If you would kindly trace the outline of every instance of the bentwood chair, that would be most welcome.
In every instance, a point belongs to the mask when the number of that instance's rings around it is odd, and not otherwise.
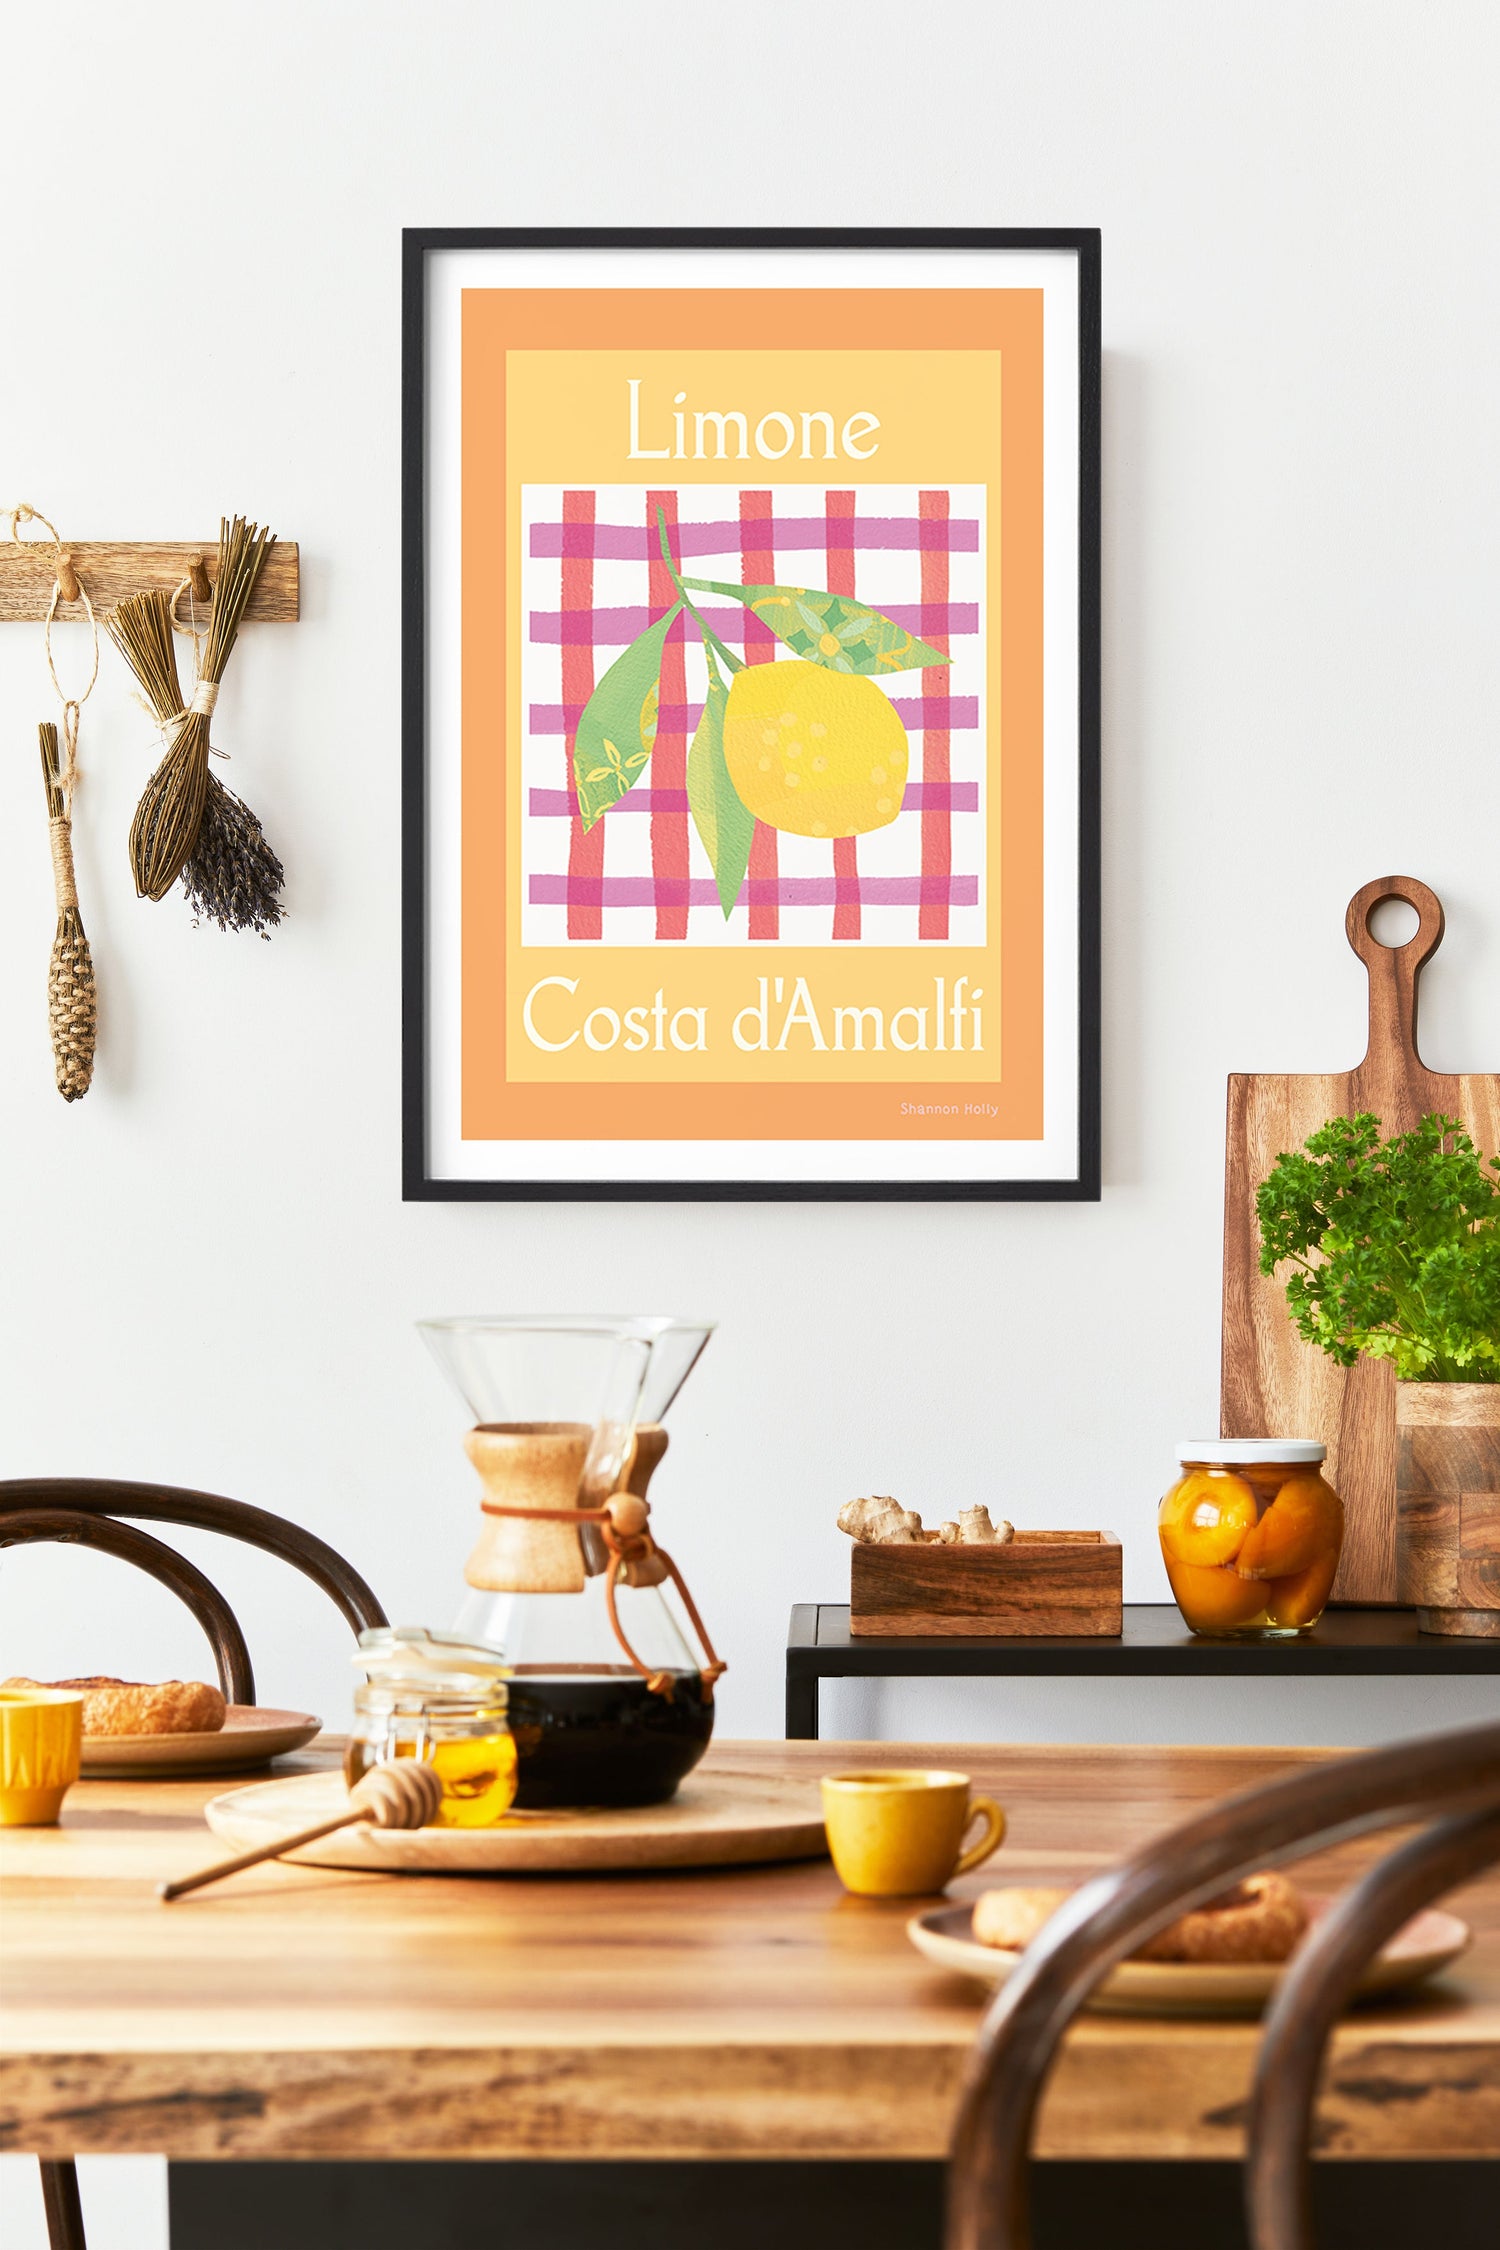
[[[0,1479],[0,1547],[43,1541],[88,1545],[136,1565],[176,1593],[204,1630],[213,1650],[220,1688],[230,1703],[255,1703],[254,1673],[244,1636],[229,1604],[205,1575],[171,1547],[117,1517],[159,1521],[218,1533],[264,1550],[298,1569],[326,1593],[355,1633],[388,1621],[371,1588],[334,1549],[287,1519],[228,1498],[156,1484],[98,1479]],[[50,2250],[86,2250],[76,2166],[72,2159],[40,2160]]]
[[[1248,1874],[1367,1831],[1426,1821],[1421,1833],[1374,1866],[1315,1927],[1284,1974],[1265,2022],[1251,2108],[1246,2165],[1247,2214],[1253,2250],[1313,2250],[1309,2155],[1320,2065],[1331,2029],[1369,1961],[1410,1916],[1442,1893],[1500,1860],[1500,1724],[1493,1723],[1352,1756],[1228,1798],[1083,1886],[1047,1924],[985,2015],[970,2067],[951,2156],[945,2250],[1030,2250],[1027,2164],[1037,2105],[1062,2037],[1108,1971],[1154,1933]]]

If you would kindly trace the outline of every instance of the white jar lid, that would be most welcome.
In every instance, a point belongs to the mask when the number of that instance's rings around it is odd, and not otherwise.
[[[1230,1465],[1247,1465],[1261,1463],[1321,1463],[1326,1459],[1327,1446],[1320,1441],[1286,1438],[1246,1439],[1213,1438],[1181,1442],[1176,1450],[1179,1462],[1199,1462]]]
[[[451,1633],[411,1626],[368,1628],[360,1633],[353,1663],[364,1670],[370,1683],[458,1692],[500,1681],[510,1675],[514,1669],[498,1646]]]

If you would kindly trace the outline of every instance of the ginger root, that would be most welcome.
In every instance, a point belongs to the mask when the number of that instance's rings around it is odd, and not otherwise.
[[[985,1506],[963,1510],[956,1522],[949,1520],[936,1529],[925,1528],[919,1512],[902,1508],[892,1496],[873,1495],[847,1502],[837,1516],[838,1527],[858,1542],[876,1544],[1001,1544],[1013,1538],[1013,1528],[1007,1520],[995,1527]]]
[[[890,1496],[876,1495],[847,1502],[838,1515],[838,1527],[859,1542],[877,1544],[922,1544],[925,1538],[920,1514],[904,1509]]]
[[[979,1505],[960,1512],[958,1523],[958,1543],[963,1544],[1005,1544],[1014,1537],[1013,1526],[1004,1518],[999,1526],[993,1525],[987,1506]]]

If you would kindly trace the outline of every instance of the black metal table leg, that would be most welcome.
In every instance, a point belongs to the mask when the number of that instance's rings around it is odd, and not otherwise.
[[[789,1662],[786,1677],[785,1702],[786,1740],[817,1740],[819,1733],[819,1680],[814,1674],[794,1675]]]

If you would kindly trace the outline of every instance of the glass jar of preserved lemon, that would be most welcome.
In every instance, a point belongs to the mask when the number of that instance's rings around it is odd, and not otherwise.
[[[453,1636],[410,1627],[371,1629],[361,1634],[358,1661],[367,1668],[367,1679],[356,1689],[354,1722],[345,1756],[345,1777],[350,1788],[373,1767],[393,1758],[416,1757],[433,1766],[445,1790],[435,1821],[443,1827],[478,1827],[493,1824],[509,1811],[517,1790],[517,1750],[509,1722],[505,1661],[498,1651]]]
[[[1181,1475],[1159,1504],[1158,1525],[1164,1561],[1177,1605],[1191,1630],[1207,1636],[1277,1638],[1310,1631],[1324,1609],[1339,1561],[1344,1531],[1344,1504],[1320,1472],[1328,1449],[1316,1441],[1282,1439],[1236,1440],[1189,1441],[1179,1449]]]

